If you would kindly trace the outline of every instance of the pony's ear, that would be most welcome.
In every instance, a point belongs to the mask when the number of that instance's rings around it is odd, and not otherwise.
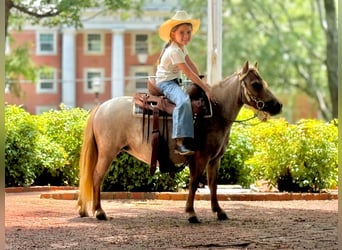
[[[258,68],[258,62],[255,62],[254,68],[255,67],[257,70]]]
[[[248,72],[249,66],[248,62],[247,60],[244,64],[243,69],[243,73],[242,71],[243,74]]]

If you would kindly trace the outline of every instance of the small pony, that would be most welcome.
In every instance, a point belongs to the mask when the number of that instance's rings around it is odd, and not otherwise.
[[[245,104],[264,114],[277,115],[282,111],[282,105],[272,93],[267,84],[259,74],[257,63],[250,67],[247,60],[241,70],[212,85],[212,92],[218,103],[212,106],[212,118],[203,119],[199,128],[195,134],[196,151],[194,155],[185,157],[174,153],[175,143],[170,137],[168,141],[169,146],[169,157],[174,164],[180,164],[187,161],[190,169],[190,177],[189,190],[185,210],[188,214],[188,221],[195,224],[200,222],[194,210],[194,197],[203,172],[206,169],[207,181],[210,191],[212,211],[216,213],[219,220],[225,220],[229,218],[219,205],[217,197],[217,179],[221,158],[226,150],[232,125],[236,118],[241,108]],[[106,220],[107,216],[101,206],[100,189],[103,179],[112,162],[120,152],[124,151],[146,163],[150,162],[152,151],[151,144],[142,138],[143,131],[141,117],[135,117],[132,111],[134,103],[133,97],[123,96],[106,101],[92,110],[86,124],[80,160],[80,179],[78,204],[80,217],[88,216],[87,203],[92,201],[92,210],[98,220]],[[170,119],[167,124],[170,131],[172,130],[172,122]]]

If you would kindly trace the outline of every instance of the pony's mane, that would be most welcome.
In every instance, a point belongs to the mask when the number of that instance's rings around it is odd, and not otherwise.
[[[229,80],[232,79],[234,77],[238,76],[240,73],[237,71],[232,74],[226,77],[220,81],[219,81],[217,85],[220,85],[218,86],[222,87],[222,84],[228,84],[232,81]]]
[[[240,77],[242,74],[243,69],[239,69],[232,74],[226,77],[220,81],[219,81],[215,84],[212,85],[215,86],[223,87],[223,85],[228,85],[232,82],[234,82],[230,79],[233,79],[235,77]],[[253,72],[256,75],[260,77],[261,80],[261,77],[259,73],[257,68],[253,66],[250,66],[245,74],[246,76],[249,72]],[[267,87],[267,83],[265,81],[266,85]]]

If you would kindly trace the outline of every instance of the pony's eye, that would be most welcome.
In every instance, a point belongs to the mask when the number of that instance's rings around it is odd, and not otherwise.
[[[257,92],[258,91],[262,90],[263,87],[261,83],[259,82],[253,82],[252,84],[253,90],[254,88]]]

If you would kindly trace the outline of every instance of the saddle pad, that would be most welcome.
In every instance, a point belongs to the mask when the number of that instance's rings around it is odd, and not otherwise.
[[[139,105],[135,104],[133,106],[133,115],[136,117],[143,117],[143,110]],[[210,102],[209,105],[207,107],[207,111],[205,115],[204,114],[204,118],[211,118],[212,116],[212,107]],[[172,119],[172,116],[166,113],[162,111],[160,111],[160,114],[159,119],[163,119],[163,117],[164,113],[166,114],[167,118],[168,119]],[[147,110],[147,113],[144,115],[149,115],[151,120],[153,117],[153,111],[151,110]]]
[[[212,105],[210,101],[208,99],[206,95],[203,95],[203,100],[206,108],[205,109],[205,113],[203,114],[203,118],[211,118],[212,116]],[[133,108],[133,115],[137,117],[142,117],[144,112],[142,107],[136,103],[134,103]],[[170,115],[170,112],[165,112],[160,110],[160,118],[158,119],[161,119],[166,116],[168,120],[169,119],[172,119],[172,115]],[[144,111],[147,112],[144,114],[148,115],[153,116],[153,111],[152,109]],[[139,96],[140,94],[147,95],[146,93],[139,93],[135,96]]]
[[[143,117],[143,108],[136,104],[134,104],[133,107],[133,116],[138,117]],[[164,115],[166,114],[167,118],[168,119],[172,119],[172,116],[166,113],[162,111],[158,111],[160,112],[159,119],[164,119]],[[146,110],[145,112],[146,117],[150,116],[150,119],[153,119],[153,110]]]

